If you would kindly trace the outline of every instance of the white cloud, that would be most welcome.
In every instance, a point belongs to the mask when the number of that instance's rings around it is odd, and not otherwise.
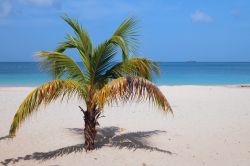
[[[206,13],[202,11],[198,10],[194,12],[191,16],[192,21],[195,22],[205,23],[209,23],[213,21],[213,18]]]
[[[11,13],[12,7],[10,0],[4,0],[0,1],[0,19],[2,17],[6,17]]]
[[[59,2],[56,0],[19,0],[20,2],[25,4],[38,6],[43,7],[50,7],[55,5]]]

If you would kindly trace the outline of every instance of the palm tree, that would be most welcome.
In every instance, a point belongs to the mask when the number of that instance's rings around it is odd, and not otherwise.
[[[96,135],[96,125],[105,104],[111,104],[120,101],[129,101],[135,99],[139,101],[146,100],[153,102],[157,106],[166,112],[173,112],[165,97],[158,88],[154,84],[150,82],[153,73],[158,74],[159,70],[157,65],[150,60],[143,58],[132,56],[138,44],[136,27],[137,23],[134,18],[127,18],[118,28],[110,38],[96,47],[94,47],[87,32],[81,27],[77,21],[65,16],[62,18],[73,28],[75,35],[67,35],[66,41],[60,43],[57,49],[51,52],[43,51],[38,53],[42,66],[52,73],[55,79],[40,86],[32,91],[26,98],[20,106],[15,115],[9,131],[10,136],[14,137],[22,122],[34,112],[37,111],[41,104],[48,104],[59,98],[64,99],[69,99],[74,96],[76,96],[83,101],[86,107],[85,109],[79,106],[84,115],[85,129],[84,127],[85,147],[86,151],[94,149],[94,142]],[[84,67],[80,67],[72,58],[64,54],[64,50],[72,48],[77,50],[81,59],[82,63]],[[122,55],[122,62],[114,63],[114,58],[120,51]]]

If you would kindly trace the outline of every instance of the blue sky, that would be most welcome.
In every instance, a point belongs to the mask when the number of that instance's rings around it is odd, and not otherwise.
[[[33,53],[42,50],[52,50],[56,47],[58,42],[63,41],[66,33],[72,33],[71,29],[64,23],[60,16],[66,13],[70,16],[78,19],[91,35],[93,41],[97,44],[109,37],[121,22],[128,16],[135,16],[140,20],[139,24],[140,30],[140,47],[137,54],[144,57],[150,58],[156,61],[187,61],[191,60],[202,61],[240,61],[245,62],[250,60],[250,0],[148,0],[141,1],[129,0],[25,0],[0,0],[0,61],[35,61]],[[75,52],[69,52],[73,57]]]

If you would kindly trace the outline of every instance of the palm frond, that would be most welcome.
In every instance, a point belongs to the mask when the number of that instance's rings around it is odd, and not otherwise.
[[[120,47],[122,51],[122,57],[123,61],[126,61],[128,59],[129,55],[128,56],[128,52],[127,48],[128,49],[126,44],[124,40],[121,36],[112,36],[109,42],[113,43]]]
[[[110,40],[115,43],[119,45],[122,49],[124,54],[123,55],[123,60],[125,60],[130,56],[128,55],[134,54],[137,48],[138,44],[137,25],[137,21],[135,18],[131,17],[129,18],[127,18],[117,29],[114,33]]]
[[[92,43],[88,34],[80,25],[77,20],[72,19],[66,15],[62,17],[74,30],[76,35],[81,41],[82,45],[84,49],[84,54],[89,55],[92,53]]]
[[[61,42],[60,41],[59,45],[55,50],[55,52],[58,52],[63,53],[66,49],[71,48],[76,48],[76,47],[75,43],[70,40],[69,41]]]
[[[9,132],[10,136],[15,136],[16,130],[20,127],[21,123],[35,111],[37,111],[39,107],[41,104],[45,104],[45,105],[59,98],[60,97],[62,97],[62,101],[65,97],[69,98],[75,95],[78,95],[78,97],[83,98],[84,92],[79,83],[75,81],[71,80],[55,80],[50,82],[49,82],[42,85],[31,92],[26,98],[20,106],[15,115],[11,125],[10,130]]]
[[[134,76],[142,77],[148,80],[152,80],[152,75],[154,74],[159,75],[159,69],[158,65],[154,62],[150,60],[145,58],[133,57],[134,58],[130,58],[126,61],[118,63],[108,70],[103,77],[104,79],[106,78],[110,78],[115,79],[119,77]]]
[[[94,53],[89,54],[85,52],[87,51],[84,50],[83,42],[82,44],[81,41],[73,36],[68,34],[67,37],[68,41],[72,41],[70,42],[74,43],[74,45],[77,50],[78,51],[83,64],[88,75],[90,74],[90,65],[92,57],[92,54]]]
[[[98,46],[98,47],[94,49],[94,54],[92,58],[91,64],[92,68],[91,74],[93,79],[93,83],[101,84],[100,80],[101,76],[105,74],[105,73],[112,65],[112,61],[117,52],[115,45],[106,41]]]
[[[42,67],[49,71],[50,72],[58,79],[64,77],[76,80],[83,83],[86,81],[84,74],[80,68],[75,61],[66,55],[58,52],[47,52],[43,51],[38,53],[39,58],[42,60]]]
[[[104,104],[111,104],[115,102],[122,101],[126,102],[131,100],[135,100],[140,101],[147,100],[151,102],[160,108],[164,111],[168,112],[172,112],[171,106],[170,105],[165,97],[161,92],[158,87],[149,81],[143,78],[139,77],[121,77],[112,81],[106,85],[99,91],[96,93],[95,98],[95,102],[97,102],[99,107],[103,108]]]

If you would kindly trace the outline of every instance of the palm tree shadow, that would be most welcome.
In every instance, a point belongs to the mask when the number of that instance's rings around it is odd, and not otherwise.
[[[166,131],[155,130],[151,131],[137,132],[132,132],[128,133],[120,134],[120,128],[116,127],[106,127],[104,128],[98,129],[98,132],[96,137],[96,141],[95,143],[96,149],[99,149],[105,146],[110,147],[115,147],[121,149],[125,148],[130,150],[134,150],[141,149],[152,151],[157,151],[162,153],[166,153],[170,155],[174,154],[170,151],[169,151],[148,145],[149,143],[146,139],[150,137],[158,134],[163,133]],[[84,149],[84,144],[76,144],[78,145],[69,146],[65,147],[55,150],[47,152],[36,152],[30,155],[27,155],[22,157],[6,159],[4,161],[0,162],[1,164],[6,166],[10,164],[11,163],[16,163],[20,161],[21,160],[32,160],[43,161],[56,158],[65,155],[73,153],[82,152]],[[83,135],[83,129],[77,128],[68,128],[67,130],[75,134],[79,135]]]
[[[0,141],[3,140],[10,138],[9,135],[5,135],[7,136],[0,137]]]
[[[148,145],[149,143],[146,139],[154,135],[156,135],[161,133],[165,133],[165,131],[155,130],[151,131],[135,132],[126,133],[120,134],[120,128],[116,127],[108,127],[102,129],[97,136],[96,148],[100,148],[104,146],[115,147],[116,147],[120,149],[127,148],[125,149],[133,150],[142,149],[152,151],[156,151],[169,154],[173,154],[172,152],[162,149]]]

